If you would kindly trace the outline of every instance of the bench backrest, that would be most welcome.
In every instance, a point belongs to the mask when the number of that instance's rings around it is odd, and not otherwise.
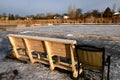
[[[63,57],[70,57],[71,50],[70,49],[71,46],[75,46],[73,45],[77,43],[76,42],[75,40],[62,39],[54,38],[38,37],[34,36],[22,35],[9,34],[8,36],[11,38],[12,36],[13,40],[15,37],[15,40],[11,42],[18,47],[19,47],[23,48],[24,46],[24,44],[22,44],[23,40],[24,40],[26,44],[25,45],[29,46],[29,50],[35,50],[41,52],[48,52],[46,51],[47,49],[50,54],[51,52],[51,55],[55,55]]]

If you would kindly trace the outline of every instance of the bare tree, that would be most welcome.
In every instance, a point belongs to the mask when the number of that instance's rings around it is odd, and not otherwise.
[[[15,18],[13,14],[9,14],[8,16],[8,20],[15,20]]]
[[[73,19],[74,18],[76,18],[76,10],[75,6],[71,5],[68,7],[68,11],[69,17]]]
[[[80,8],[76,9],[76,18],[82,17],[82,10],[83,9]]]
[[[119,13],[120,11],[120,5],[117,10]]]
[[[92,12],[91,11],[87,11],[89,12],[84,13],[84,17],[87,18],[92,16]]]
[[[52,19],[53,17],[53,16],[50,12],[46,14],[48,15],[47,16],[46,15],[47,19]]]
[[[112,9],[112,13],[114,13],[116,9],[116,3],[114,3]]]
[[[101,17],[101,13],[97,10],[93,10],[91,13],[93,17],[97,17],[95,18]]]
[[[3,15],[1,13],[0,15],[0,19],[1,19]]]

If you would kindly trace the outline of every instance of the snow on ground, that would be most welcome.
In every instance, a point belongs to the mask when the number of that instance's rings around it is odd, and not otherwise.
[[[16,69],[17,71],[18,69],[18,74],[15,78],[15,80],[71,80],[71,79],[68,75],[68,74],[61,72],[56,71],[58,70],[52,71],[50,71],[49,67],[46,66],[39,63],[38,65],[38,63],[32,64],[28,63],[30,64],[24,64],[24,63],[13,60],[9,60],[8,58],[7,60],[3,59],[5,60],[0,60],[0,72],[9,72]],[[8,80],[10,80],[9,78]]]
[[[56,80],[71,80],[73,79],[69,76],[71,75],[70,72],[61,72],[58,70],[50,71],[48,66],[47,68],[46,66],[39,63],[33,64],[26,64],[16,61],[17,60],[3,59],[4,55],[5,57],[8,53],[9,55],[9,50],[11,47],[9,42],[7,38],[6,39],[6,35],[10,33],[19,34],[38,36],[51,37],[61,38],[68,39],[73,39],[77,40],[78,44],[82,44],[93,45],[99,47],[105,47],[106,49],[106,55],[112,55],[111,59],[111,63],[110,70],[111,68],[110,75],[111,80],[120,80],[120,58],[120,40],[104,39],[96,39],[84,37],[74,36],[71,34],[90,34],[106,36],[115,36],[120,37],[120,25],[58,25],[54,26],[50,26],[36,27],[32,27],[22,28],[12,29],[8,31],[0,31],[0,68],[0,72],[11,71],[9,70],[17,69],[19,72],[18,76],[14,79],[19,80]],[[44,34],[46,33],[53,33],[51,34]]]

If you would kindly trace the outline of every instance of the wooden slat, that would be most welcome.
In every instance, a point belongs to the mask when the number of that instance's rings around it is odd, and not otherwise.
[[[70,44],[76,44],[76,41],[74,40],[63,39],[53,38],[41,37],[36,36],[32,36],[20,35],[10,34],[7,36],[13,36],[25,38],[32,39],[41,40],[45,41],[49,41],[61,43]]]

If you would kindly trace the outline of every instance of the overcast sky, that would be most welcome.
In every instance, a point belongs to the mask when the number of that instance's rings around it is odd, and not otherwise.
[[[0,0],[0,13],[5,13],[9,14],[7,13],[18,14],[23,15],[23,16],[32,14],[45,13],[51,12],[52,13],[66,13],[68,11],[68,7],[69,5],[73,5],[77,8],[81,8],[83,11],[84,12],[91,11],[95,9],[98,9],[99,11],[103,11],[107,8],[106,7],[110,6],[108,7],[112,8],[115,3],[116,7],[116,11],[120,6],[120,0]]]

